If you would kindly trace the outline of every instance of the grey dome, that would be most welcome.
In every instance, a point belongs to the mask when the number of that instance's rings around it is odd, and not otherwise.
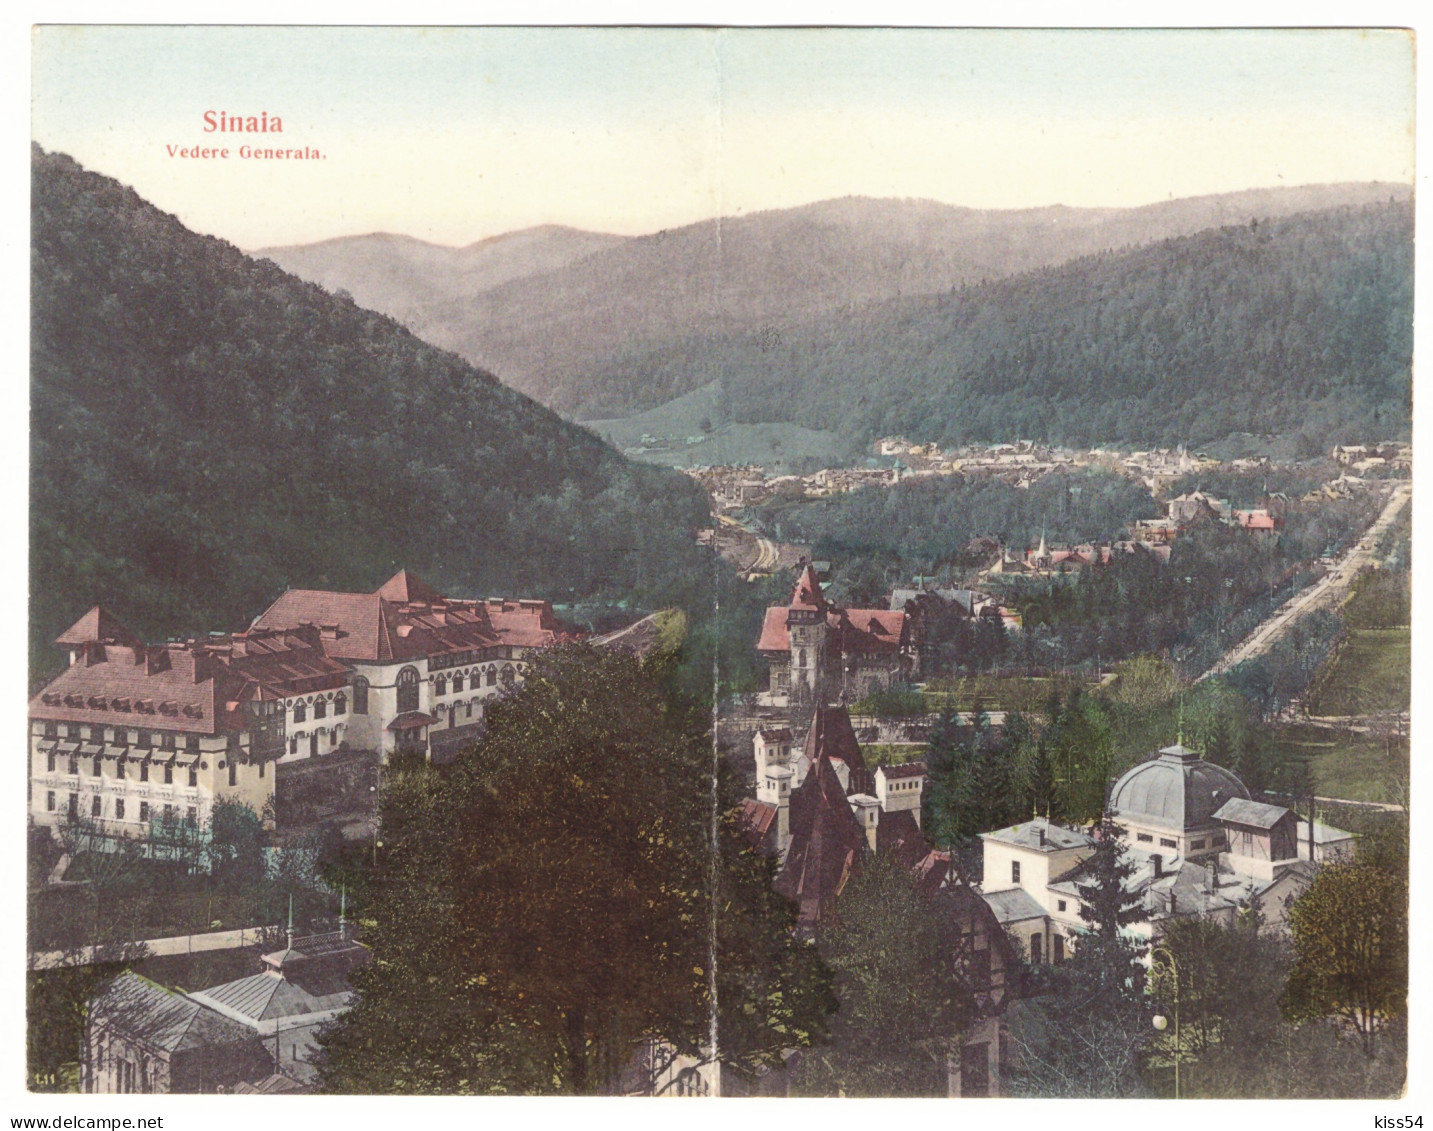
[[[1211,825],[1214,813],[1230,799],[1253,800],[1244,784],[1230,771],[1200,759],[1196,753],[1177,745],[1160,750],[1158,757],[1133,767],[1116,782],[1111,793],[1110,807],[1116,816],[1139,824],[1155,826],[1181,832],[1193,831]]]

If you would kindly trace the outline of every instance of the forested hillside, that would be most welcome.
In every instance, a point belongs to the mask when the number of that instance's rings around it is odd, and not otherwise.
[[[58,662],[49,641],[95,602],[104,602],[140,633],[151,636],[241,627],[286,586],[370,589],[403,565],[457,596],[502,593],[570,599],[605,593],[658,604],[691,598],[693,587],[709,583],[692,536],[707,514],[702,492],[685,477],[628,463],[593,436],[387,319],[299,280],[217,239],[196,235],[119,184],[36,147],[33,157],[32,300],[31,657],[42,668]]]
[[[877,302],[932,295],[1063,263],[1079,256],[1134,247],[1215,227],[1338,207],[1409,198],[1405,185],[1367,183],[1265,188],[1173,200],[1132,208],[967,209],[931,200],[851,197],[710,220],[627,239],[548,227],[515,232],[463,249],[439,248],[394,236],[371,236],[261,252],[307,280],[350,291],[360,303],[398,318],[422,337],[500,375],[505,382],[578,419],[631,415],[700,387],[707,335],[749,334],[768,347],[806,320],[834,316],[842,320]]]
[[[636,385],[723,382],[722,412],[734,421],[780,420],[841,433],[852,442],[892,433],[947,443],[1038,437],[1067,444],[1210,442],[1234,432],[1304,434],[1308,455],[1339,439],[1408,433],[1412,336],[1412,206],[1389,203],[1227,227],[1124,252],[1098,255],[934,298],[909,298],[771,333],[709,335],[623,361],[620,380]],[[620,378],[606,371],[591,376],[598,386]]]

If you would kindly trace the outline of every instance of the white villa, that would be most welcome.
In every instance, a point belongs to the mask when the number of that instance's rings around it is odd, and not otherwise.
[[[1285,807],[1253,801],[1239,777],[1177,744],[1129,770],[1113,786],[1108,807],[1125,831],[1123,841],[1136,867],[1127,883],[1141,897],[1147,917],[1129,929],[1146,940],[1158,936],[1163,923],[1176,916],[1197,914],[1231,922],[1240,909],[1257,904],[1271,924],[1282,926],[1288,902],[1308,885],[1312,863],[1349,857],[1353,852],[1354,835],[1299,816]],[[1079,884],[1086,882],[1083,863],[1093,852],[1097,841],[1087,833],[1037,818],[983,835],[982,893],[999,920],[1024,945],[1031,962],[1061,962],[1087,925],[1080,917]]]

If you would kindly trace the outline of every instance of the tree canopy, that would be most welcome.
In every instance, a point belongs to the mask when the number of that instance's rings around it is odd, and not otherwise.
[[[583,646],[548,652],[535,662],[522,689],[492,709],[485,738],[449,771],[413,766],[388,775],[382,805],[384,846],[370,890],[372,966],[354,976],[361,1003],[324,1035],[321,1071],[328,1090],[603,1093],[614,1088],[643,1049],[655,1044],[692,1065],[716,1057],[740,1070],[780,1062],[783,1051],[821,1039],[833,999],[816,951],[793,938],[794,910],[771,889],[771,862],[751,852],[729,813],[736,798],[705,737],[689,728],[636,660]]]

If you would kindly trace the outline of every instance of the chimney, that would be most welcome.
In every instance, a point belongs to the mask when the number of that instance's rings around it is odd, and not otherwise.
[[[875,853],[877,846],[877,832],[880,813],[880,806],[876,798],[868,794],[858,793],[850,796],[847,800],[856,817],[858,823],[865,833],[870,850]]]
[[[1162,854],[1154,852],[1151,856],[1153,867],[1153,878],[1158,879],[1163,876],[1163,863]]]
[[[1044,848],[1046,845],[1046,832],[1045,827],[1042,825],[1037,827],[1038,846]]]

